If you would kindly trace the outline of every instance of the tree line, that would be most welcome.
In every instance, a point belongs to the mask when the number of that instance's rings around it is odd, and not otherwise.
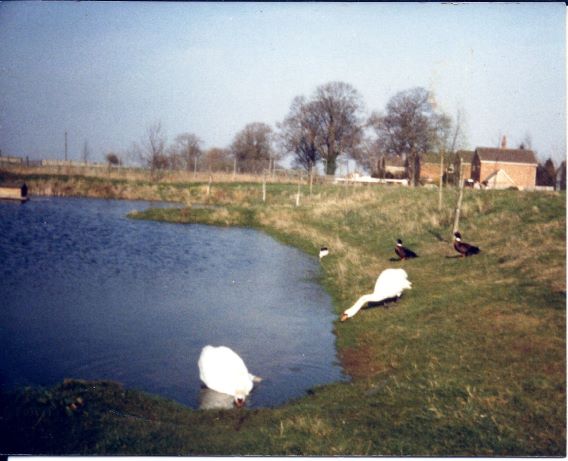
[[[246,173],[261,173],[274,168],[277,161],[287,155],[292,156],[293,166],[312,174],[318,164],[322,164],[326,175],[335,175],[339,158],[355,160],[372,174],[379,175],[386,157],[398,156],[405,159],[406,170],[411,183],[417,184],[420,177],[420,159],[427,153],[452,154],[464,145],[463,116],[459,111],[455,117],[439,111],[433,94],[422,87],[413,88],[399,92],[390,99],[383,111],[373,111],[370,116],[365,116],[365,106],[361,94],[349,83],[335,81],[318,86],[309,97],[301,95],[294,98],[288,112],[282,121],[277,123],[275,129],[265,123],[259,122],[250,123],[237,133],[229,147],[203,149],[203,141],[194,133],[181,133],[169,146],[160,122],[147,127],[144,137],[130,149],[130,156],[137,158],[153,172],[168,169],[178,169],[190,171],[230,171]],[[550,164],[539,169],[539,178],[550,174]]]

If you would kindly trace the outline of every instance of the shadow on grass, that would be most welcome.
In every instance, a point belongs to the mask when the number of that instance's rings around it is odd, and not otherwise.
[[[394,306],[401,298],[402,297],[398,297],[394,297],[388,298],[378,302],[368,302],[366,305],[366,309],[372,308],[383,307],[386,309],[388,309]]]
[[[435,237],[439,242],[450,243],[452,243],[451,242],[443,237],[440,233],[433,230],[428,230],[428,234],[429,233]]]

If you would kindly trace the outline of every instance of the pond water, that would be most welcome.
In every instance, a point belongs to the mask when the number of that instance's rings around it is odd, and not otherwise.
[[[250,372],[264,378],[246,402],[249,407],[273,406],[303,395],[310,387],[344,379],[336,354],[332,323],[334,319],[330,297],[317,282],[319,267],[317,259],[276,241],[262,233],[251,229],[169,224],[133,220],[126,217],[128,212],[157,205],[142,202],[63,198],[35,198],[23,205],[0,201],[0,386],[7,388],[25,385],[51,386],[66,378],[117,381],[127,386],[171,398],[194,408],[213,399],[201,390],[197,362],[201,348],[207,344],[229,346],[243,358]]]

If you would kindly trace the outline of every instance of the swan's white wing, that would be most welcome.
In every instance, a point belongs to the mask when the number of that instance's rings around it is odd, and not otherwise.
[[[408,276],[405,270],[400,268],[398,269],[385,269],[379,276],[375,285],[375,293],[378,299],[382,300],[394,297],[400,296],[405,289],[411,289],[411,282],[408,280]]]
[[[205,346],[202,351],[199,359],[198,364],[201,379],[207,387],[216,391],[234,396],[238,393],[248,394],[252,388],[253,384],[243,360],[234,352],[230,349],[224,346],[217,347],[209,346]]]

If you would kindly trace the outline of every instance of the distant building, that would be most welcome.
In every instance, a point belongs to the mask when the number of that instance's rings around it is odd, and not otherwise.
[[[453,169],[452,173],[453,173],[452,183],[457,185],[459,182],[460,169],[461,169],[463,165],[463,178],[470,178],[472,174],[472,160],[475,152],[467,150],[459,150],[454,154],[452,163]]]
[[[536,173],[538,164],[533,150],[523,149],[491,148],[487,148],[477,147],[474,152],[471,163],[471,179],[485,187],[495,189],[503,189],[515,187],[521,190],[534,190],[536,185]]]
[[[426,153],[421,156],[421,164],[420,179],[422,184],[439,184],[440,178],[440,153]],[[452,183],[452,176],[455,170],[454,165],[454,160],[452,154],[446,154],[444,157],[444,163],[443,165],[444,169],[443,174],[445,183]]]
[[[403,179],[407,177],[407,174],[405,164],[405,159],[400,156],[393,156],[381,155],[377,163],[377,171],[374,176],[379,178],[394,179]]]

